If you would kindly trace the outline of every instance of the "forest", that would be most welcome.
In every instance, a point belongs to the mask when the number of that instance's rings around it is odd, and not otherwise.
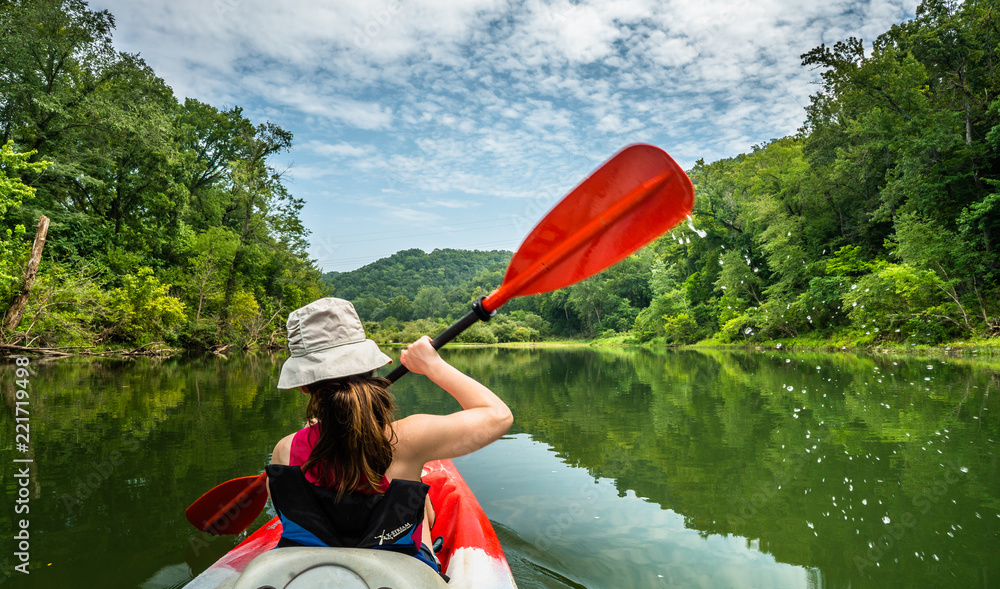
[[[926,0],[913,19],[893,27],[870,43],[852,38],[802,54],[802,66],[816,71],[820,80],[797,134],[760,143],[744,154],[710,163],[698,161],[688,172],[697,190],[692,219],[604,273],[560,291],[512,300],[499,317],[466,331],[464,341],[486,343],[570,338],[673,345],[699,342],[746,343],[777,340],[840,345],[933,345],[1000,336],[1000,2]],[[325,293],[353,300],[371,336],[379,342],[404,342],[422,333],[434,333],[468,310],[469,302],[499,285],[509,252],[405,251],[352,272],[321,274],[306,252],[309,237],[297,214],[304,204],[287,190],[269,158],[291,147],[292,135],[271,123],[250,122],[238,107],[223,111],[190,98],[181,103],[142,60],[112,47],[113,16],[79,1],[18,0],[0,5],[0,159],[0,300],[11,301],[23,290],[22,278],[39,215],[51,218],[48,245],[23,319],[0,334],[3,343],[36,346],[105,345],[135,346],[157,341],[192,349],[280,345],[286,313]]]

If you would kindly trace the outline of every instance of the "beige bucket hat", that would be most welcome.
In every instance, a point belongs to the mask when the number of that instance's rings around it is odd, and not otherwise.
[[[318,300],[292,312],[287,320],[288,344],[291,355],[282,366],[278,384],[278,389],[289,389],[307,385],[323,380],[368,372],[392,362],[388,356],[382,353],[375,342],[366,338],[362,324],[352,303],[342,299],[329,297]]]

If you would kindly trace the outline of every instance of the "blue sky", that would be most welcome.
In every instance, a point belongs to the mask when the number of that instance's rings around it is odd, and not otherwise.
[[[270,121],[295,134],[293,150],[272,162],[285,172],[289,190],[306,201],[303,222],[312,233],[310,253],[324,271],[347,271],[408,248],[515,249],[544,213],[602,162],[629,143],[648,142],[662,147],[687,169],[699,158],[711,161],[749,151],[752,145],[796,132],[818,75],[800,65],[799,55],[814,47],[857,35],[869,42],[887,28],[912,16],[917,1],[669,0],[511,0],[284,0],[94,0],[91,5],[116,15],[118,49],[139,53],[173,89],[178,98],[192,97],[224,109],[238,104],[255,123]]]

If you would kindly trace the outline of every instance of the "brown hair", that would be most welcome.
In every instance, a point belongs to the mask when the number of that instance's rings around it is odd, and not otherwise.
[[[368,373],[321,381],[303,387],[310,395],[306,419],[319,421],[319,438],[302,468],[304,472],[311,472],[321,486],[337,491],[337,501],[347,492],[369,488],[378,494],[385,491],[381,484],[383,475],[391,464],[396,437],[391,425],[395,409],[394,400],[388,389],[390,381]]]

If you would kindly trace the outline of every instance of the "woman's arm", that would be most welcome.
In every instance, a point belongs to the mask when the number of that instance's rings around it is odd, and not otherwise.
[[[436,459],[457,457],[475,451],[494,441],[507,432],[513,422],[513,416],[507,405],[488,388],[446,363],[432,347],[430,337],[424,336],[401,353],[401,361],[409,370],[418,374],[423,374],[454,397],[464,410],[445,416],[420,414],[410,416],[400,421],[397,427],[397,453],[404,454],[421,463]]]

